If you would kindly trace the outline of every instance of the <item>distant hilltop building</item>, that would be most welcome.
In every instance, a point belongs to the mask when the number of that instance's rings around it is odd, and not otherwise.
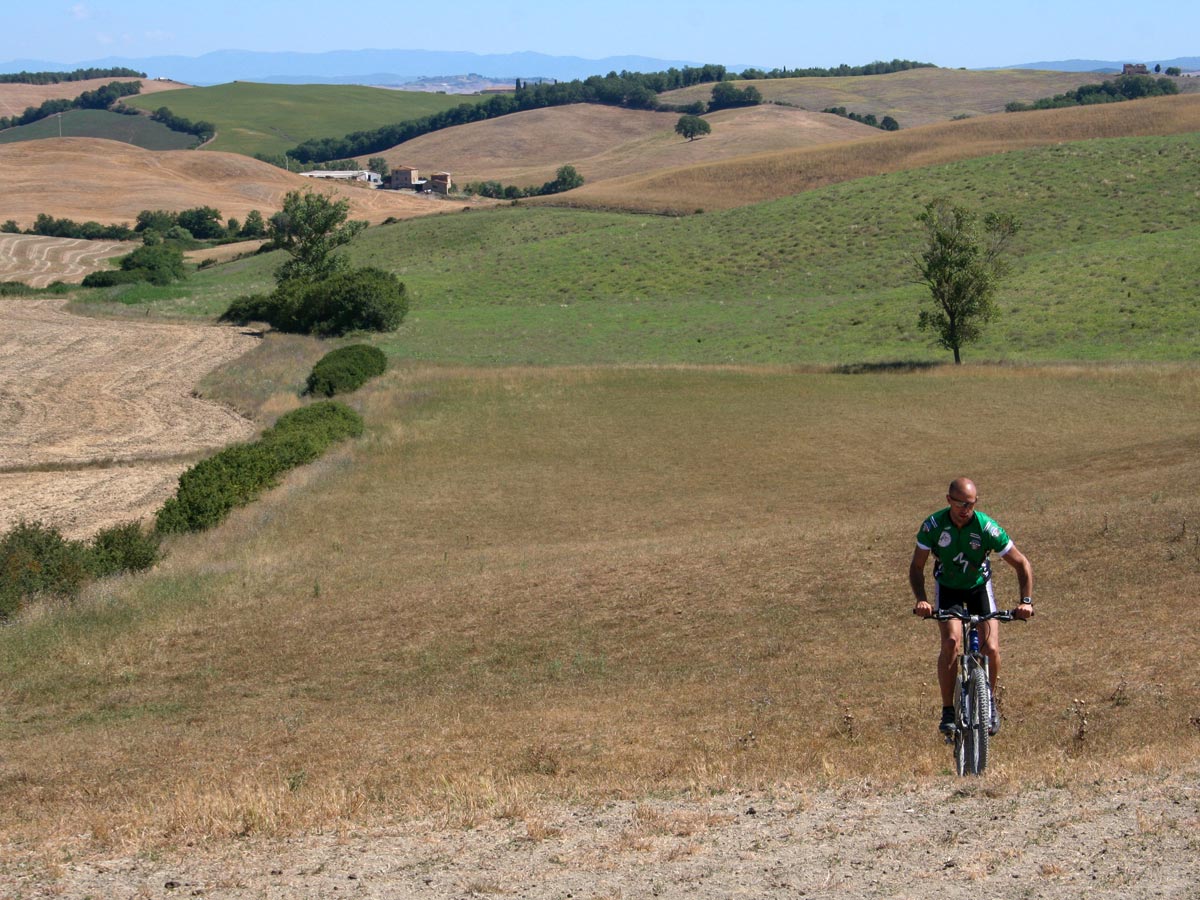
[[[1127,63],[1123,65],[1123,75],[1145,75],[1149,74],[1146,64],[1131,64]]]

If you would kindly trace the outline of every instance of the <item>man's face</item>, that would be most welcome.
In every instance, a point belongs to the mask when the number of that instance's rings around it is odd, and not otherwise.
[[[977,501],[977,495],[973,486],[963,490],[953,490],[947,495],[951,519],[956,527],[963,527],[974,517],[974,508]]]

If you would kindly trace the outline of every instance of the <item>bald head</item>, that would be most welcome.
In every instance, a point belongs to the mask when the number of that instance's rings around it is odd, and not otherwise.
[[[960,477],[953,480],[950,484],[948,489],[948,493],[966,499],[974,499],[977,495],[977,489],[975,484],[971,479],[964,477]]]

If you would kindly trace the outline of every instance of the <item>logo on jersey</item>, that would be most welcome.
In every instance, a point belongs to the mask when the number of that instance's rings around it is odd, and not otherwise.
[[[952,542],[952,535],[947,531],[943,531],[938,540],[938,546],[944,548],[949,546]]]
[[[972,532],[969,543],[972,550],[979,550],[981,547],[982,539],[980,535],[973,533]]]
[[[992,523],[988,523],[986,527],[986,531],[993,536],[999,538],[1000,534],[999,528],[996,524]]]

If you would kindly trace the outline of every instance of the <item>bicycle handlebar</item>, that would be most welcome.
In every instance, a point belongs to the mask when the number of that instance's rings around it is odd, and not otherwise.
[[[980,622],[994,619],[1002,622],[1025,621],[1015,615],[1015,609],[997,611],[981,615],[973,615],[957,608],[939,609],[924,618],[938,621],[959,620],[965,622]]]

